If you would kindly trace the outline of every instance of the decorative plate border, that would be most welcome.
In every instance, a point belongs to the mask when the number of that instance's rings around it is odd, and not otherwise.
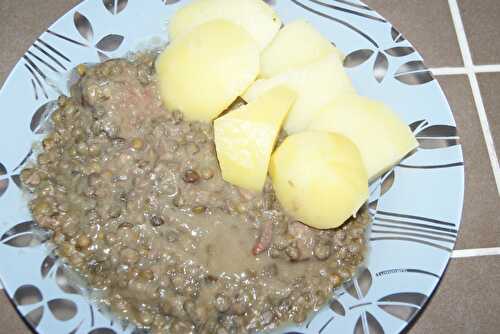
[[[374,221],[371,228],[369,259],[354,280],[336,291],[330,304],[314,314],[303,325],[284,327],[281,331],[287,333],[326,333],[334,330],[344,333],[399,333],[423,306],[436,286],[447,264],[457,236],[463,203],[464,181],[463,157],[451,111],[439,85],[425,65],[421,57],[399,31],[377,13],[358,0],[268,0],[276,9],[285,22],[300,18],[308,19],[346,54],[345,66],[360,94],[381,100],[392,106],[409,125],[420,143],[420,148],[372,185],[369,205]],[[93,63],[124,55],[131,50],[160,46],[166,42],[166,26],[168,18],[185,1],[173,0],[87,0],[68,12],[37,39],[17,64],[0,92],[0,110],[6,120],[0,124],[0,142],[7,143],[0,151],[0,272],[6,290],[27,322],[39,333],[85,333],[94,334],[141,333],[129,324],[115,320],[89,301],[86,291],[68,269],[53,256],[46,244],[47,238],[31,219],[19,181],[19,171],[33,153],[32,146],[46,131],[44,123],[58,95],[67,92],[67,81],[71,79],[74,67],[80,63]]]

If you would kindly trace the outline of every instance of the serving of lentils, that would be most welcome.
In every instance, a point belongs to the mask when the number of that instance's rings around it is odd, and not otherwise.
[[[29,205],[34,218],[39,225],[52,231],[52,240],[58,255],[82,277],[114,314],[154,333],[202,333],[231,334],[266,332],[291,322],[300,323],[310,314],[327,303],[333,289],[353,276],[364,259],[366,249],[365,230],[370,220],[365,208],[338,229],[316,230],[294,220],[283,211],[268,180],[262,193],[253,193],[229,184],[222,179],[215,152],[212,124],[185,121],[181,112],[165,110],[162,106],[154,73],[155,53],[145,53],[126,59],[115,59],[92,67],[78,66],[80,78],[71,88],[70,97],[61,96],[50,120],[50,131],[43,141],[36,160],[22,171],[21,180],[31,194]]]

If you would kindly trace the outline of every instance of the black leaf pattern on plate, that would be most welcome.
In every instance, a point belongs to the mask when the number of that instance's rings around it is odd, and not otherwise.
[[[9,246],[22,248],[25,247],[33,247],[41,244],[45,242],[49,239],[49,232],[40,228],[34,221],[26,221],[18,224],[13,227],[3,234],[1,238],[0,237],[0,242],[4,244]]]
[[[353,281],[348,282],[344,285],[346,292],[356,299],[359,300],[363,299],[368,293],[371,287],[372,283],[372,276],[370,272],[366,267],[362,267],[360,270],[358,275],[351,280]]]
[[[32,86],[34,90],[35,98],[37,101],[39,97],[37,86],[38,85],[43,93],[44,97],[48,99],[48,95],[44,85],[42,82],[43,78],[41,80],[39,77],[40,74],[36,72],[35,71],[30,65],[28,61],[30,59],[22,57],[27,61],[24,65],[30,74],[32,78]]]
[[[402,292],[404,293],[399,293],[388,295],[378,300],[380,302],[386,302],[403,303],[415,305],[421,307],[426,302],[427,298],[427,296],[423,294],[414,292]]]
[[[34,95],[36,101],[37,99],[38,101],[39,97],[38,88],[37,88],[34,78],[31,78],[31,82]]]
[[[33,48],[37,50],[46,56],[47,60],[51,60],[54,66],[59,67],[62,71],[67,71],[67,67],[62,63],[66,62],[71,63],[71,59],[64,55],[63,53],[47,42],[40,38],[38,38],[36,42],[33,43]]]
[[[420,269],[410,268],[400,268],[398,269],[390,269],[381,271],[376,274],[377,277],[382,276],[395,274],[402,273],[410,273],[426,275],[434,277],[440,280],[440,276],[432,272]]]
[[[61,72],[47,60],[47,61],[31,51],[29,49],[23,57],[29,58],[33,63],[38,62],[39,65],[42,64],[47,68],[54,72],[58,74]]]
[[[7,174],[7,170],[3,164],[1,162],[0,165],[0,176],[6,175]]]
[[[29,55],[29,53],[27,53],[22,57],[25,62],[25,66],[28,70],[32,76],[37,82],[40,86],[43,91],[45,98],[49,98],[45,87],[50,88],[61,96],[62,93],[58,86],[54,82],[50,80],[46,74],[39,65],[44,63],[40,61],[42,59],[38,57],[36,59],[32,59]]]
[[[33,115],[30,123],[30,127],[31,131],[37,134],[41,134],[46,133],[49,129],[48,122],[50,115],[57,105],[57,101],[50,101],[42,105],[41,105]]]
[[[350,68],[358,66],[362,64],[368,60],[374,53],[374,51],[369,49],[361,49],[352,52],[346,56],[343,63],[344,67]]]
[[[364,316],[363,312],[358,318],[355,324],[353,332],[355,334],[365,334],[365,331],[363,325],[363,314]]]
[[[97,48],[102,51],[105,51],[109,52],[114,51],[119,48],[123,41],[124,37],[120,35],[113,34],[109,34],[101,39],[96,45],[96,49]]]
[[[365,5],[356,3],[354,1],[344,0],[335,0],[336,2],[351,6],[356,8],[363,9],[369,11],[373,11],[371,8]]]
[[[110,59],[107,55],[102,52],[98,51],[97,50],[98,56],[101,62],[104,62]]]
[[[117,332],[110,328],[98,328],[89,332],[88,334],[117,334]]]
[[[40,289],[33,285],[22,285],[15,291],[13,299],[17,306],[24,306],[31,305],[35,306],[38,304],[43,303],[30,311],[24,316],[33,327],[37,327],[42,319],[44,312],[44,308],[43,297]],[[51,300],[46,304],[50,312],[54,317],[56,319],[60,321],[66,321],[72,319],[76,316],[78,309],[76,303],[68,299],[56,298]]]
[[[0,197],[7,191],[9,184],[9,179],[1,179],[0,182]]]
[[[386,53],[394,57],[402,57],[407,56],[415,52],[415,50],[411,47],[398,47],[400,46],[391,48],[385,50]]]
[[[168,5],[173,4],[174,4],[180,1],[181,0],[162,0],[164,4]]]
[[[22,285],[14,291],[13,299],[16,305],[20,306],[35,305],[40,303],[44,300],[41,292],[36,286],[32,285]],[[38,326],[43,316],[44,310],[44,306],[40,305],[30,311],[26,314],[24,316],[28,323],[35,328]]]
[[[12,180],[16,185],[19,189],[23,189],[22,181],[20,179],[20,175],[18,174],[14,174],[10,176]],[[1,195],[1,190],[0,192],[0,197]],[[0,182],[1,184],[1,180]]]
[[[382,326],[378,320],[369,312],[365,311],[366,312],[361,313],[356,322],[353,331],[354,334],[384,334],[385,332]]]
[[[24,165],[32,155],[33,154],[33,150],[31,148],[29,151],[21,161],[14,169],[13,171],[16,171]]]
[[[343,316],[345,316],[346,312],[344,306],[335,298],[333,298],[329,304],[330,309],[338,315]]]
[[[85,289],[83,286],[83,282],[79,282],[79,277],[63,265],[61,265],[57,268],[56,275],[56,283],[62,291],[71,294],[85,295]]]
[[[403,83],[409,85],[420,85],[435,80],[431,72],[427,68],[422,61],[418,60],[416,61],[410,61],[404,64],[399,67],[394,75],[394,78]]]
[[[7,190],[9,185],[9,181],[8,176],[6,178],[0,179],[0,198]],[[7,174],[7,170],[3,164],[1,162],[0,164],[0,178],[3,177],[5,177]]]
[[[348,22],[332,16],[310,7],[297,0],[290,0],[291,2],[300,7],[310,12],[330,20],[334,22],[336,22],[342,25],[363,37],[375,47],[378,48],[378,45],[376,41],[371,37],[361,30],[356,27],[352,24]]]
[[[56,264],[57,260],[57,258],[55,255],[51,254],[50,254],[46,256],[41,265],[41,274],[42,278],[45,278],[51,274],[52,270]]]
[[[424,149],[436,149],[448,147],[455,146],[459,144],[459,139],[457,133],[456,127],[447,125],[433,125],[431,126],[424,127],[415,133],[417,141],[419,142],[419,148]]]
[[[381,210],[377,212],[376,221],[373,225],[379,227],[389,228],[382,230],[371,229],[372,236],[369,238],[372,242],[384,240],[402,241],[415,243],[428,246],[448,252],[452,252],[452,249],[444,245],[436,242],[453,244],[456,239],[456,231],[454,224],[435,219],[410,215],[388,212]],[[426,229],[426,234],[400,231],[402,229],[400,225],[408,226],[412,229],[405,228],[410,231],[417,229]],[[429,235],[429,234],[440,235],[444,234],[440,232],[435,234],[436,231],[446,232],[445,235],[447,238]],[[408,166],[408,168],[424,168],[421,166]],[[417,232],[425,232],[419,230]],[[404,165],[398,165],[404,167]],[[391,225],[396,224],[396,226]]]
[[[404,321],[409,321],[418,310],[424,305],[428,298],[426,295],[420,293],[412,292],[405,292],[388,295],[378,300],[378,305],[381,309],[387,313]]]
[[[94,35],[93,29],[91,24],[89,20],[84,15],[77,11],[76,11],[73,18],[74,20],[74,24],[77,30],[82,37],[90,43],[92,43]]]
[[[379,307],[387,313],[391,314],[391,315],[404,321],[409,321],[412,317],[419,309],[419,308],[413,306],[405,305],[379,305]]]
[[[370,334],[384,334],[385,332],[382,326],[378,320],[369,312],[367,310],[366,315],[367,326]]]
[[[103,4],[105,7],[111,14],[116,15],[118,14],[125,9],[128,3],[128,0],[103,0]]]
[[[427,127],[426,127],[417,133],[417,135],[425,137],[452,137],[457,136],[457,132],[456,127],[447,125],[435,125]]]
[[[40,306],[32,310],[24,316],[24,317],[32,327],[36,328],[40,323],[44,313],[44,306]]]
[[[415,132],[416,130],[421,128],[429,124],[428,123],[426,120],[420,120],[418,121],[412,122],[412,123],[408,125],[412,132]]]
[[[394,169],[393,169],[382,176],[381,181],[381,185],[380,196],[383,196],[386,192],[390,190],[390,188],[394,185],[395,179],[395,173]]]
[[[374,78],[380,83],[384,78],[387,72],[389,63],[388,62],[387,56],[383,53],[382,52],[378,52],[377,57],[376,57],[373,69]]]
[[[447,125],[429,125],[429,122],[425,120],[418,120],[408,125],[414,134],[419,144],[418,149],[440,149],[455,146],[460,144],[460,139],[458,136],[457,130],[455,126]],[[405,168],[430,169],[456,167],[463,166],[463,162],[457,162],[439,165],[409,165],[403,162],[404,160],[415,153],[415,151],[409,153],[398,166]]]
[[[366,18],[369,19],[381,22],[386,22],[386,20],[382,18],[364,13],[362,12],[346,8],[316,0],[309,0],[309,1],[318,5],[333,9],[339,11]],[[344,4],[348,4],[346,3],[344,2]]]
[[[54,317],[58,320],[62,321],[66,321],[74,318],[77,312],[77,306],[73,301],[66,299],[57,298],[57,299],[50,300],[47,304],[49,309]]]
[[[16,305],[20,306],[31,305],[36,304],[42,302],[43,298],[41,291],[37,287],[33,285],[22,285],[14,291],[13,299]]]
[[[76,334],[80,328],[84,321],[83,319],[73,330],[68,333],[69,334]]]
[[[437,165],[410,165],[401,163],[397,166],[404,168],[421,169],[433,169],[448,168],[459,167],[463,167],[464,163],[465,162],[457,162],[453,163]]]
[[[48,28],[47,33],[48,33],[67,42],[77,45],[85,47],[88,47],[88,45],[84,43],[80,42],[66,36],[53,31],[49,29]]]
[[[393,27],[391,27],[391,36],[393,41],[397,43],[399,43],[405,41],[405,39],[403,35],[396,29]]]
[[[371,200],[368,204],[369,213],[372,219],[373,220],[377,212],[378,204],[378,197],[377,199]]]

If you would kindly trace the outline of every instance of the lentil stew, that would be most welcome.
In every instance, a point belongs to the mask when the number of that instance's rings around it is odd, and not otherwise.
[[[57,253],[102,296],[102,301],[114,314],[154,333],[252,333],[272,330],[287,322],[303,322],[309,314],[326,303],[333,289],[352,277],[364,259],[366,249],[365,230],[370,220],[366,208],[338,229],[316,230],[294,220],[283,211],[268,180],[262,193],[256,194],[231,185],[222,179],[215,152],[212,124],[185,121],[181,112],[162,108],[154,71],[155,53],[143,53],[128,59],[116,59],[91,67],[79,66],[80,78],[71,88],[70,97],[60,96],[56,110],[51,115],[51,128],[34,163],[22,171],[20,180],[31,193],[29,205],[34,218],[40,226],[50,229]]]

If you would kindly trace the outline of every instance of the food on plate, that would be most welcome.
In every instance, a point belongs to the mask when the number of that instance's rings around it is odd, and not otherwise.
[[[355,92],[350,80],[345,72],[342,64],[337,55],[332,54],[317,61],[296,69],[290,70],[268,79],[260,79],[254,82],[242,96],[245,101],[250,102],[254,100],[264,93],[273,88],[280,85],[285,85],[296,92],[298,97],[294,105],[290,111],[284,124],[284,128],[289,134],[304,130],[310,121],[322,107],[339,95],[351,92]]]
[[[359,149],[368,173],[368,177],[372,180],[396,164],[406,155],[419,145],[410,129],[398,116],[394,111],[381,102],[353,94],[346,94],[340,96],[323,108],[313,119],[307,128],[314,130],[320,130],[336,132],[342,134],[352,140]]]
[[[262,191],[267,176],[269,160],[284,119],[296,98],[296,93],[285,87],[276,87],[249,104],[232,111],[214,121],[214,134],[218,160],[224,180],[238,186],[255,191]]]
[[[335,228],[341,225],[350,217],[356,214],[368,198],[368,177],[359,151],[354,143],[344,136],[324,131],[305,131],[287,137],[272,155],[270,166],[270,176],[279,201],[287,213],[309,226],[320,229],[328,229]]]
[[[304,20],[297,20],[287,24],[281,29],[268,47],[262,52],[261,59],[261,68],[260,77],[264,78],[268,78],[287,71],[316,61],[330,54],[334,54],[338,56],[340,60],[343,60],[343,56],[339,50],[310,24]]]
[[[196,0],[191,2],[177,11],[170,20],[169,25],[169,36],[172,41],[187,33],[199,25],[217,19],[224,19],[237,24],[247,31],[258,44],[260,49],[265,48],[273,38],[280,28],[281,24],[281,20],[270,6],[261,0]]]
[[[216,156],[213,123],[188,120],[180,110],[164,108],[160,95],[159,77],[155,72],[155,53],[144,53],[129,59],[115,59],[84,69],[82,78],[70,89],[72,95],[59,97],[58,108],[51,115],[51,127],[38,152],[37,159],[22,170],[20,178],[30,195],[29,205],[35,221],[42,227],[51,230],[56,253],[87,282],[95,296],[119,318],[128,320],[152,333],[247,333],[269,331],[290,322],[300,323],[329,300],[332,289],[353,276],[366,255],[365,230],[371,220],[365,207],[337,229],[318,230],[303,224],[284,210],[268,177],[261,192],[248,191],[223,180]],[[260,112],[268,111],[268,104],[256,101],[264,106]],[[285,89],[277,89],[280,95],[289,96]]]
[[[211,121],[223,111],[241,94],[252,84],[259,72],[259,52],[257,44],[249,34],[240,26],[225,20],[215,20],[199,25],[184,36],[171,43],[162,53],[156,62],[156,68],[161,96],[166,108],[172,110],[180,110],[188,120]]]
[[[153,333],[251,333],[273,330],[289,322],[300,323],[329,300],[332,290],[353,276],[366,255],[366,230],[370,220],[365,203],[368,196],[368,181],[389,168],[417,145],[408,127],[385,105],[356,95],[337,50],[305,21],[292,22],[282,30],[267,49],[261,53],[278,32],[281,22],[269,6],[259,0],[196,0],[179,10],[170,21],[171,43],[160,53],[149,51],[91,66],[78,66],[79,80],[70,88],[70,96],[60,96],[35,161],[28,163],[19,178],[30,194],[29,206],[35,221],[51,233],[56,253],[85,279],[95,296],[117,316]],[[263,79],[258,80],[261,59]],[[240,95],[248,104],[241,106]]]

